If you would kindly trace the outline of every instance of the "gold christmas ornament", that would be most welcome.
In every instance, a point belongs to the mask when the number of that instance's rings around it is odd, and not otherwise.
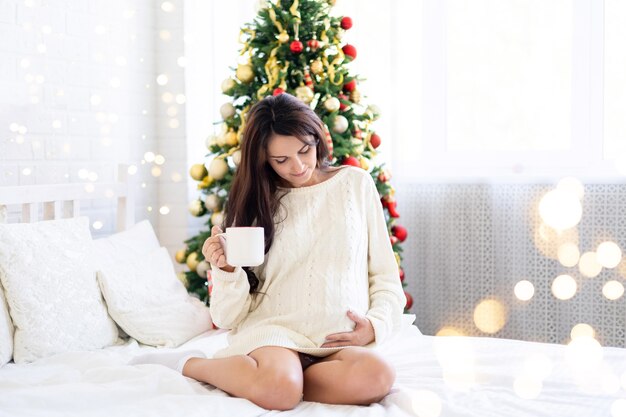
[[[195,271],[197,266],[199,262],[198,260],[198,256],[196,252],[193,252],[187,256],[186,263],[187,267],[192,271]]]
[[[215,180],[222,180],[228,171],[228,166],[226,162],[225,162],[223,158],[216,158],[212,160],[212,161],[209,167],[208,174]]]
[[[241,161],[241,152],[242,151],[238,150],[234,152],[231,157],[232,157],[233,163],[236,165],[234,166],[239,166],[239,165]]]
[[[208,210],[213,211],[219,211],[221,208],[221,199],[215,194],[211,194],[206,197],[205,202],[205,206]]]
[[[179,249],[175,254],[175,261],[181,264],[185,263],[186,257],[186,249]]]
[[[361,94],[358,90],[354,89],[350,94],[350,100],[355,103],[360,103],[361,99]]]
[[[334,97],[331,97],[324,101],[324,106],[329,112],[333,112],[339,110],[340,106],[340,103],[338,99]]]
[[[288,42],[290,38],[286,31],[283,31],[277,36],[279,43],[283,44]]]
[[[192,165],[189,172],[191,177],[196,181],[200,181],[207,175],[207,171],[206,167],[202,164],[196,164]]]
[[[236,81],[231,78],[227,78],[222,82],[221,87],[223,93],[227,93],[230,90],[236,86]]]
[[[231,130],[232,131],[227,132],[225,136],[225,144],[231,146],[236,146],[239,142],[237,133]]]
[[[310,68],[313,73],[317,75],[322,73],[323,71],[323,64],[321,60],[319,58],[311,63]]]
[[[238,79],[244,83],[248,83],[252,81],[254,77],[254,74],[252,66],[248,64],[241,64],[237,66],[236,75],[237,79]]]
[[[210,265],[206,260],[202,260],[204,261],[199,262],[196,268],[196,272],[200,277],[205,278],[207,277],[207,271],[210,269]]]
[[[367,158],[363,157],[359,157],[359,160],[361,168],[367,171],[368,169],[369,171],[369,162]]]
[[[176,275],[179,281],[187,288],[189,287],[189,282],[186,276],[186,273],[181,271],[182,272],[178,272]]]
[[[222,224],[224,219],[223,212],[214,212],[211,216],[210,220],[212,225],[216,225],[221,226]]]
[[[335,118],[332,128],[332,130],[336,133],[341,133],[345,132],[348,128],[349,124],[348,120],[343,116],[340,115]]]
[[[193,200],[189,205],[188,208],[189,212],[194,216],[197,217],[202,215],[204,211],[201,201],[197,200]]]
[[[236,114],[236,110],[232,103],[224,103],[220,108],[220,113],[221,115],[223,120],[225,120],[230,118]]]
[[[208,136],[205,142],[206,147],[210,150],[211,147],[217,144],[218,140],[218,139],[215,135],[212,135]]]
[[[308,104],[312,101],[314,97],[314,93],[312,89],[310,87],[306,86],[300,86],[295,89],[296,97],[303,101],[304,103]]]

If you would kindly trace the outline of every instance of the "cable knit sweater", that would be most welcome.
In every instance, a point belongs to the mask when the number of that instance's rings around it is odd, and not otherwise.
[[[253,269],[260,279],[259,292],[251,295],[245,271],[238,267],[231,273],[212,267],[213,286],[210,307],[213,322],[220,328],[232,329],[228,336],[229,346],[216,353],[215,358],[249,353],[262,346],[279,346],[318,356],[326,356],[342,348],[320,348],[329,334],[354,330],[354,323],[345,315],[349,309],[367,317],[373,325],[376,344],[381,343],[400,326],[405,299],[398,274],[398,266],[392,250],[378,192],[370,175],[360,168],[344,167],[332,177],[321,183],[306,187],[287,189],[275,218],[276,226],[275,238],[263,265]]]

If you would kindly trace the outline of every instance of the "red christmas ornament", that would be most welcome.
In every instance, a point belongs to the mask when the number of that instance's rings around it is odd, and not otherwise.
[[[297,54],[302,52],[304,48],[302,42],[298,40],[295,40],[291,42],[290,47],[291,52]]]
[[[390,172],[384,169],[382,170],[381,170],[377,178],[380,182],[384,183],[388,182],[391,178]]]
[[[411,295],[409,293],[405,292],[405,296],[407,300],[407,302],[405,308],[407,310],[411,308],[413,304],[413,299]]]
[[[402,268],[399,268],[399,273],[400,281],[403,282],[405,277],[405,274]]]
[[[359,160],[356,158],[352,156],[349,156],[342,161],[342,165],[349,165],[357,167],[359,167],[361,166]]]
[[[313,82],[311,78],[310,73],[307,68],[307,70],[305,70],[304,75],[305,85],[311,88],[313,88]]]
[[[275,88],[273,92],[273,96],[276,96],[281,94],[285,92],[282,88]]]
[[[359,128],[355,128],[353,136],[358,139],[361,139],[362,141],[362,132]]]
[[[340,24],[343,29],[346,30],[350,29],[352,27],[353,23],[351,18],[347,16],[346,16],[341,19],[341,23]]]
[[[380,136],[375,133],[373,133],[370,138],[370,143],[375,150],[381,144],[381,140]]]
[[[350,81],[343,86],[344,91],[351,92],[355,90],[357,85],[356,80],[354,79]]]
[[[394,225],[391,230],[393,235],[399,239],[399,241],[404,242],[406,239],[408,235],[406,228],[400,225]]]
[[[391,217],[395,218],[399,218],[400,216],[396,209],[397,203],[395,200],[387,200],[386,203],[386,207]]]
[[[316,38],[312,39],[307,42],[307,46],[313,51],[316,51],[319,47],[319,42]]]
[[[348,56],[353,60],[357,57],[357,53],[356,49],[353,45],[347,44],[342,47],[342,49],[343,53],[347,56]]]
[[[348,107],[349,106],[345,104],[344,101],[348,101],[348,96],[347,96],[343,94],[339,94],[338,96],[340,103],[340,111],[343,111],[347,109]]]
[[[399,240],[396,236],[391,235],[390,238],[390,242],[392,246],[396,244]]]

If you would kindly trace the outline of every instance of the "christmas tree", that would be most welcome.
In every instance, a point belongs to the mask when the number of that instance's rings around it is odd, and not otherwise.
[[[329,14],[333,0],[274,0],[266,3],[253,22],[242,27],[240,39],[243,45],[241,53],[247,62],[234,68],[234,77],[226,79],[221,86],[223,93],[231,98],[219,109],[223,120],[221,134],[207,139],[210,163],[193,165],[190,170],[191,177],[198,182],[199,198],[191,202],[189,209],[193,216],[207,216],[206,230],[187,240],[185,247],[177,252],[176,260],[190,268],[181,278],[190,292],[209,302],[211,281],[209,264],[204,260],[201,249],[213,225],[221,226],[224,218],[223,210],[240,157],[240,146],[247,113],[253,104],[267,96],[286,93],[294,95],[309,105],[315,111],[325,124],[332,165],[354,165],[370,172],[377,186],[386,217],[391,242],[399,267],[399,278],[405,287],[401,243],[407,238],[407,230],[397,223],[398,214],[389,170],[372,162],[382,141],[372,125],[381,113],[375,105],[366,105],[359,91],[359,77],[349,72],[349,63],[357,58],[357,50],[352,44],[342,43],[343,34],[353,26],[351,17],[334,17]],[[407,293],[407,309],[411,307],[412,297]]]

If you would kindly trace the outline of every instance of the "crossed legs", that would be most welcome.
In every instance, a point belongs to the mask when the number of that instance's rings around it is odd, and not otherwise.
[[[294,408],[302,400],[336,404],[367,405],[381,400],[389,391],[395,379],[395,372],[378,354],[366,348],[350,347],[335,353],[310,366],[303,372],[297,352],[279,347],[262,347],[249,354],[218,359],[193,358],[187,361],[183,369],[183,375],[211,384],[234,396],[248,399],[263,408],[275,410],[288,410]]]

